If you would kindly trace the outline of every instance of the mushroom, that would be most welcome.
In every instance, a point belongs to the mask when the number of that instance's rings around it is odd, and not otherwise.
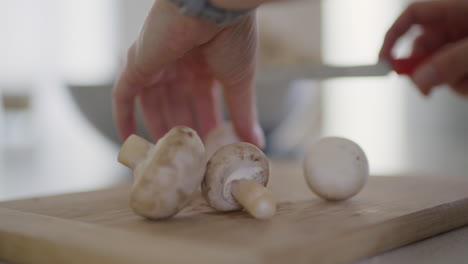
[[[241,142],[240,138],[237,135],[235,131],[231,122],[226,122],[219,126],[209,132],[205,138],[205,146],[207,159],[211,158],[211,157],[217,150],[223,146],[234,143]]]
[[[269,161],[263,152],[252,144],[243,142],[226,145],[220,148],[210,159],[207,164],[205,176],[201,186],[203,195],[211,207],[218,211],[232,211],[244,208],[254,217],[260,219],[266,219],[272,217],[276,211],[276,203],[271,192],[266,187],[269,177]]]
[[[312,146],[306,155],[303,165],[305,179],[310,189],[319,196],[327,200],[334,200],[334,201],[347,199],[355,195],[362,189],[365,184],[369,174],[369,170],[368,161],[364,152],[357,144],[350,140],[336,137],[328,137],[320,140]]]
[[[124,143],[118,157],[118,161],[128,167],[133,169],[134,179],[134,183],[131,190],[130,205],[134,212],[149,219],[157,219],[166,218],[174,215],[182,209],[189,201],[197,189],[200,185],[203,178],[206,162],[203,143],[195,131],[187,127],[178,126],[173,128],[154,145],[139,136],[131,135]]]

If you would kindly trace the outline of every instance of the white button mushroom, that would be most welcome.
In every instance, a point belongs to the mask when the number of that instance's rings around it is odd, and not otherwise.
[[[221,147],[229,144],[241,142],[240,138],[237,135],[235,131],[231,122],[226,122],[209,132],[205,138],[205,146],[207,159],[211,158],[212,155]]]
[[[220,148],[208,161],[204,179],[202,183],[202,192],[209,205],[218,211],[230,211],[239,210],[243,207],[252,215],[256,218],[261,219],[266,219],[272,217],[276,211],[276,203],[271,192],[266,187],[269,177],[269,161],[262,151],[253,145],[248,143],[234,143]]]
[[[119,154],[118,161],[128,167],[133,169],[134,179],[134,183],[131,191],[130,204],[135,213],[151,219],[157,219],[166,218],[174,215],[182,209],[189,201],[203,180],[206,162],[203,143],[195,131],[187,127],[178,126],[173,128],[154,145],[139,136],[131,135],[124,143]]]
[[[342,200],[347,199],[357,194],[364,186],[369,174],[369,170],[368,161],[364,152],[357,144],[347,139],[335,137],[328,137],[320,140],[314,144],[306,155],[303,165],[304,169],[304,175],[309,188],[317,195],[327,200]]]

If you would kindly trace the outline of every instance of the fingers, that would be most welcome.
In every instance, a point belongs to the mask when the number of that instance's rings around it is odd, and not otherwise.
[[[146,127],[150,135],[154,142],[155,142],[165,134],[169,129],[164,113],[163,108],[165,101],[167,101],[167,90],[164,86],[154,87],[154,88],[143,91],[140,98],[142,109]]]
[[[194,119],[194,115],[192,107],[192,103],[191,94],[190,90],[181,82],[177,82],[169,86],[167,90],[170,99],[164,102],[166,105],[168,112],[166,117],[168,122],[168,127],[180,126],[178,125],[185,126],[196,129]]]
[[[212,23],[204,22],[181,14],[176,6],[169,1],[157,0],[153,5],[145,21],[144,25],[136,42],[129,50],[128,60],[124,69],[115,86],[113,96],[113,108],[115,119],[119,133],[123,139],[136,132],[134,116],[134,101],[137,95],[146,88],[157,86],[161,79],[162,71],[166,66],[174,62],[195,47],[209,41],[221,29]],[[147,126],[154,138],[159,138],[160,134],[164,129],[160,111],[164,112],[163,116],[173,118],[169,125],[179,124],[193,126],[193,118],[189,118],[187,113],[191,113],[187,107],[188,103],[187,96],[177,97],[181,88],[170,89],[170,98],[179,98],[173,99],[175,106],[165,102],[160,110],[160,104],[154,105],[154,94],[150,93],[148,98],[144,97],[142,101],[145,111],[145,118],[147,122]]]
[[[449,1],[432,1],[430,2],[417,2],[410,5],[398,18],[387,32],[379,56],[381,58],[389,59],[392,57],[391,52],[397,40],[409,30],[412,26],[417,24],[421,25],[438,24],[446,18],[446,12],[444,11],[447,7]]]
[[[425,30],[425,32],[414,40],[413,44],[413,48],[411,56],[412,57],[414,56],[425,55],[434,51],[442,47],[448,40],[446,34],[442,31]]]
[[[207,64],[201,49],[186,55],[184,62],[180,67],[187,69],[187,74],[184,86],[190,87],[192,98],[192,103],[195,125],[197,127],[197,131],[202,139],[214,128],[219,125],[221,119],[220,96],[220,89],[215,83],[213,73]]]
[[[211,67],[217,80],[223,85],[227,107],[230,113],[232,123],[238,135],[244,140],[260,147],[265,145],[263,132],[258,122],[256,108],[254,88],[255,62],[257,47],[257,35],[255,17],[251,16],[220,33],[217,37],[206,49],[207,62]]]
[[[412,77],[413,80],[420,90],[425,94],[429,94],[433,87],[438,85],[458,83],[468,75],[468,38],[466,39],[451,45],[447,45],[441,49],[426,63],[420,66],[415,72]]]
[[[204,138],[209,132],[220,124],[221,119],[220,110],[221,112],[220,103],[220,92],[219,87],[215,87],[213,80],[201,80],[197,82],[196,87],[194,87],[193,100],[194,112],[198,114],[196,118],[199,132],[201,137]]]
[[[135,99],[138,93],[146,87],[154,86],[160,78],[163,67],[180,57],[195,45],[195,40],[190,32],[190,22],[178,13],[177,8],[172,4],[167,1],[155,1],[146,19],[142,30],[135,44],[129,49],[127,63],[114,88],[113,97],[113,109],[115,120],[120,136],[124,139],[131,134],[136,132],[134,113]],[[160,125],[159,119],[154,119],[155,114],[151,113],[154,110],[149,101],[145,98],[146,119],[151,121],[147,125],[152,132],[153,136],[159,135]],[[185,32],[188,34],[178,34],[173,32]],[[156,120],[154,125],[151,120]]]
[[[118,79],[113,89],[113,110],[114,118],[117,128],[119,134],[122,140],[124,140],[132,134],[136,133],[136,128],[134,114],[135,105],[134,101],[139,89],[138,87],[132,86],[132,84],[129,80],[129,75],[128,70],[129,69],[125,68],[118,78]]]
[[[136,44],[133,44],[128,51],[127,61],[113,89],[113,112],[116,125],[121,138],[124,140],[130,135],[136,133],[135,116],[134,118],[135,106],[135,100],[138,94],[143,92],[147,88],[161,80],[162,74],[157,72],[153,74],[149,75],[142,74],[135,60],[137,52]],[[145,105],[148,105],[146,101],[145,99]]]
[[[460,81],[455,84],[452,84],[451,86],[454,91],[459,94],[463,96],[468,96],[468,74],[467,77],[466,77]]]
[[[157,0],[151,9],[146,19],[136,44],[136,55],[135,62],[138,67],[140,73],[143,75],[151,74],[159,71],[166,65],[175,61],[183,56],[194,48],[203,44],[211,40],[222,28],[213,23],[205,21],[189,16],[181,14],[179,8],[170,1]]]
[[[191,83],[183,82],[174,82],[155,90],[159,91],[152,96],[143,95],[142,102],[148,101],[144,105],[145,121],[155,141],[164,135],[171,128],[178,125],[187,126],[196,129],[202,139],[209,131],[220,124],[219,89],[214,89],[213,85],[213,78],[207,80],[195,80]]]
[[[252,84],[253,80],[246,79],[241,82],[234,84],[224,86],[226,104],[230,113],[231,120],[236,131],[239,136],[246,141],[250,142],[260,147],[264,146],[263,132],[258,124],[257,115],[255,107],[255,98],[253,86]]]
[[[155,1],[145,21],[139,36],[136,42],[135,67],[140,75],[145,76],[157,73],[166,65],[178,59],[195,46],[196,36],[196,31],[192,29],[191,21],[187,18],[179,13],[177,7],[168,1]]]
[[[163,84],[148,90],[143,91],[141,97],[142,108],[146,126],[151,135],[152,139],[156,141],[169,131],[169,129],[175,126],[187,126],[196,129],[196,121],[195,112],[209,108],[210,103],[210,99],[202,98],[206,94],[202,93],[196,93],[193,95],[186,87],[190,86],[183,82],[171,83],[169,84]],[[200,99],[203,106],[199,106],[200,110],[196,109],[194,106],[195,96],[202,99]],[[199,115],[204,116],[206,112],[200,112]],[[213,126],[218,125],[215,122]],[[212,101],[210,105],[214,105]]]

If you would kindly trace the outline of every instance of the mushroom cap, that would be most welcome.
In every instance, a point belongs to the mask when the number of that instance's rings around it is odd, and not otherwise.
[[[135,181],[131,191],[130,204],[132,208],[136,213],[151,219],[157,219],[169,217],[176,214],[187,204],[202,181],[205,169],[205,156],[203,143],[195,131],[187,127],[178,126],[173,128],[152,147],[148,152],[146,159],[137,165],[134,169]]]
[[[228,211],[238,210],[243,207],[236,201],[231,192],[231,183],[233,180],[246,179],[253,179],[266,187],[269,177],[269,161],[263,152],[255,146],[249,143],[242,142],[227,145],[222,147],[217,151],[213,155],[207,164],[205,176],[201,186],[203,195],[210,206],[219,211]]]
[[[234,143],[241,142],[241,140],[236,133],[233,126],[231,122],[226,122],[210,131],[206,136],[204,142],[205,142],[205,146],[207,159],[211,158],[211,157],[217,150],[223,146]]]
[[[314,193],[323,198],[329,200],[342,200],[347,199],[355,195],[362,189],[365,184],[369,174],[369,167],[367,158],[364,152],[357,144],[350,140],[337,137],[327,137],[318,141],[311,147],[304,160],[303,166],[305,179],[309,187]]]

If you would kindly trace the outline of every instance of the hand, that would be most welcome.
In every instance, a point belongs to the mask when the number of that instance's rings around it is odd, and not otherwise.
[[[457,93],[468,96],[468,1],[456,0],[448,0],[446,1],[440,1],[422,2],[414,3],[407,8],[391,27],[387,33],[379,57],[387,59],[392,57],[391,52],[397,40],[404,34],[414,25],[420,25],[422,28],[422,34],[414,41],[412,55],[418,55],[436,51],[434,55],[417,68],[411,78],[424,95],[429,95],[431,91],[435,86],[443,84],[449,84]]]
[[[113,95],[113,109],[118,129],[122,138],[126,138],[131,134],[136,132],[134,113],[136,97],[140,100],[146,126],[154,141],[162,137],[172,126],[183,125],[194,128],[202,137],[219,124],[220,120],[219,98],[215,85],[218,81],[223,87],[227,106],[234,126],[240,138],[261,147],[264,143],[263,133],[258,123],[256,111],[253,85],[257,47],[257,33],[254,13],[227,27],[220,27],[212,23],[180,14],[176,6],[166,0],[156,0],[149,13],[139,37],[129,50],[126,64],[114,88]]]

